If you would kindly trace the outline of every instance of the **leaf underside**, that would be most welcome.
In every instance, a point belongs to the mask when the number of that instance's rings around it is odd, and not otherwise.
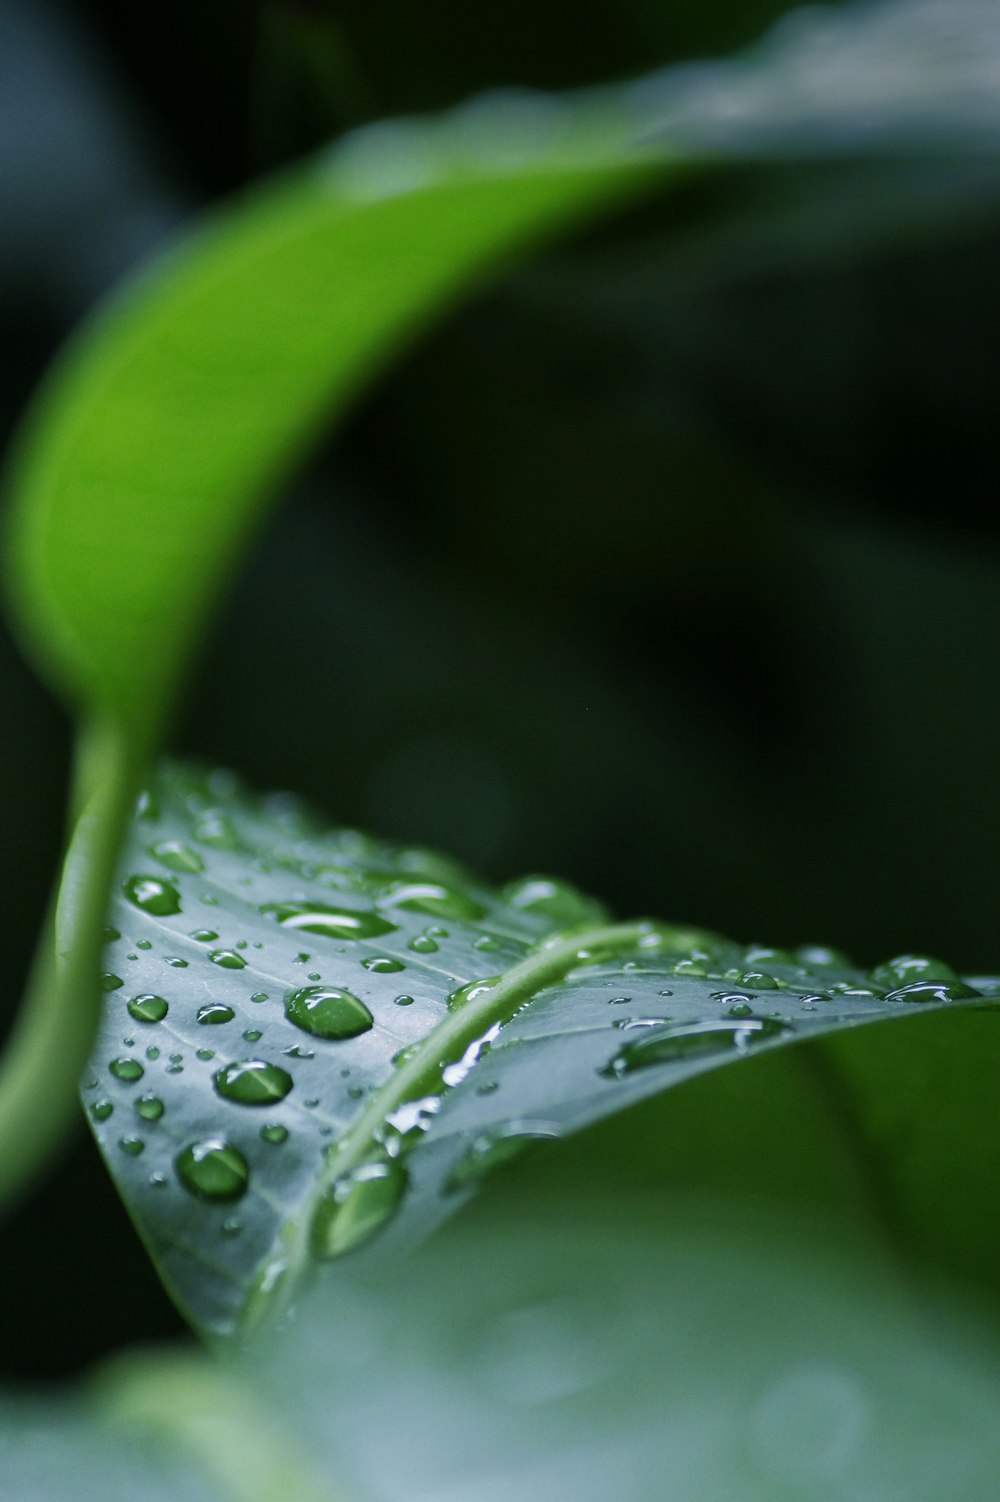
[[[539,1139],[562,1137],[720,1064],[860,1025],[958,1005],[991,1006],[992,981],[965,985],[939,962],[904,958],[868,976],[828,949],[780,951],[646,921],[616,925],[596,903],[564,883],[532,876],[496,892],[439,855],[329,828],[290,797],[252,798],[231,775],[168,766],[142,798],[119,874],[105,953],[105,1011],[84,1092],[91,1123],[120,1190],[170,1289],[195,1326],[214,1334],[232,1333],[287,1302],[314,1261],[359,1248],[407,1245],[460,1205],[491,1170]]]

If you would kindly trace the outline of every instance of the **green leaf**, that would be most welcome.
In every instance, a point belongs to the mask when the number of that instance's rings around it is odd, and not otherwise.
[[[1000,1458],[1000,1372],[967,1310],[956,1312],[924,1288],[900,1287],[893,1265],[834,1225],[667,1195],[616,1195],[608,1178],[569,1190],[553,1175],[540,1205],[535,1189],[495,1208],[486,1200],[399,1266],[356,1264],[312,1292],[295,1321],[219,1361],[180,1351],[134,1352],[100,1372],[73,1406],[0,1403],[0,1446],[6,1502],[65,1496],[233,1502],[448,1502],[452,1499],[655,1502],[829,1502],[835,1497],[977,1502],[990,1495]]]
[[[597,903],[551,878],[529,877],[496,893],[435,853],[386,845],[355,832],[332,831],[289,798],[253,799],[229,775],[168,768],[143,796],[119,874],[106,951],[104,1015],[84,1094],[93,1127],[122,1193],[172,1292],[195,1326],[218,1335],[249,1327],[294,1298],[311,1265],[371,1243],[385,1252],[409,1245],[465,1201],[480,1180],[533,1142],[564,1137],[718,1065],[877,1022],[969,1008],[984,1008],[995,1023],[997,983],[967,984],[942,962],[907,956],[866,975],[827,949],[784,951],[730,943],[713,935],[645,921],[615,924]],[[877,1069],[869,1087],[876,1099],[885,1079]]]

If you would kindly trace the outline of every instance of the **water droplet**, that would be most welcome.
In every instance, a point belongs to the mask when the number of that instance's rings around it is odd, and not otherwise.
[[[232,949],[219,949],[210,951],[209,958],[213,963],[223,968],[232,969],[245,969],[246,961]]]
[[[112,1102],[106,1099],[101,1099],[91,1104],[89,1108],[89,1112],[93,1120],[100,1122],[106,1120],[113,1112],[114,1107]]]
[[[313,1244],[315,1255],[322,1259],[336,1257],[359,1247],[380,1231],[395,1212],[405,1191],[407,1180],[406,1171],[396,1159],[367,1163],[341,1180],[321,1200],[313,1220]]]
[[[175,1158],[175,1167],[179,1180],[186,1189],[198,1198],[220,1202],[234,1201],[245,1193],[249,1180],[249,1167],[243,1155],[222,1136],[213,1136],[189,1144]]]
[[[120,1148],[129,1156],[136,1157],[142,1153],[145,1145],[143,1139],[131,1135],[120,1138],[119,1144]]]
[[[958,982],[960,978],[950,965],[932,957],[920,955],[904,954],[878,965],[872,969],[869,977],[873,983],[887,991],[904,987],[911,982],[932,981]]]
[[[405,969],[404,963],[396,959],[388,956],[374,956],[362,961],[364,968],[374,973],[395,973]]]
[[[167,1001],[163,997],[153,994],[142,994],[133,997],[128,1003],[127,1009],[130,1015],[137,1021],[148,1023],[158,1023],[167,1015],[169,1008]]]
[[[476,1087],[475,1093],[479,1096],[488,1096],[496,1092],[499,1088],[499,1081],[492,1080],[483,1082]]]
[[[265,904],[259,909],[262,913],[274,917],[283,927],[343,939],[361,939],[379,936],[393,931],[395,926],[371,910],[340,908],[321,903],[286,902]],[[309,955],[304,955],[303,962],[308,961]]]
[[[493,934],[483,934],[475,941],[473,946],[475,950],[482,952],[491,952],[500,949],[500,942]]]
[[[457,989],[448,996],[446,1003],[449,1011],[455,1011],[482,996],[494,990],[501,984],[503,976],[497,975],[485,979],[469,982]]]
[[[479,901],[468,893],[455,886],[432,880],[418,881],[401,880],[392,883],[379,894],[380,905],[425,913],[431,916],[466,921],[475,921],[483,916],[485,909]]]
[[[502,899],[509,905],[525,913],[542,917],[562,927],[601,923],[607,920],[607,911],[602,904],[588,897],[569,882],[542,875],[529,875],[509,883],[501,892]]]
[[[289,1135],[289,1130],[286,1126],[275,1123],[268,1123],[260,1128],[260,1137],[271,1144],[278,1144],[285,1142]]]
[[[305,1059],[310,1059],[314,1057],[314,1051],[297,1044],[283,1050],[284,1054],[289,1057]]]
[[[244,1040],[252,1043],[260,1040],[262,1033],[260,1029],[250,1028],[243,1031],[242,1036]]]
[[[149,1175],[148,1183],[152,1188],[165,1188],[168,1182],[167,1177],[162,1171],[155,1171]]]
[[[437,952],[439,947],[437,941],[427,933],[415,935],[409,942],[408,948],[415,953],[424,954]]]
[[[105,992],[110,992],[123,986],[124,983],[122,978],[112,973],[104,973],[101,978],[102,987]]]
[[[235,1015],[233,1008],[221,1002],[216,1001],[205,1004],[197,1012],[197,1022],[202,1025],[219,1025],[231,1021]]]
[[[527,1148],[542,1141],[556,1139],[559,1133],[551,1123],[515,1121],[494,1132],[485,1133],[475,1138],[469,1147],[455,1164],[445,1183],[445,1193],[452,1192],[474,1183],[519,1155]]]
[[[121,1082],[131,1084],[143,1077],[144,1071],[143,1065],[133,1058],[120,1057],[112,1060],[108,1066],[110,1073]]]
[[[676,962],[673,966],[673,973],[679,976],[705,977],[708,973],[706,966],[702,962],[689,959],[683,959]]]
[[[156,1060],[160,1055],[160,1049],[154,1045],[145,1049],[145,1055],[148,1060]]]
[[[218,939],[218,932],[208,928],[200,928],[193,931],[190,936],[194,940],[207,943]]]
[[[139,793],[136,805],[136,817],[144,820],[155,821],[161,817],[160,803],[158,797],[152,790],[146,789]]]
[[[794,955],[790,952],[780,948],[758,945],[749,945],[744,954],[744,960],[747,966],[755,968],[762,964],[777,964],[792,965],[796,963]]]
[[[331,1040],[343,1040],[352,1038],[372,1029],[374,1018],[366,1005],[350,992],[338,988],[318,986],[295,989],[286,994],[284,1008],[286,1017],[296,1026],[316,1037]]]
[[[167,957],[165,962],[170,966],[174,968],[188,968],[188,961],[180,957]]]
[[[414,998],[412,995],[404,994],[394,998],[394,1004],[401,1007],[408,1007],[414,1003]]]
[[[650,1065],[687,1059],[703,1054],[733,1049],[742,1051],[792,1030],[789,1024],[777,1018],[747,1017],[711,1019],[695,1023],[675,1024],[662,1030],[649,1031],[624,1046],[599,1073],[606,1076],[618,1077]]]
[[[152,948],[152,941],[148,939],[140,939],[136,941],[136,948],[140,950],[147,951]]]
[[[152,1093],[146,1093],[136,1099],[134,1103],[134,1109],[144,1120],[158,1120],[164,1113],[165,1108],[163,1101]]]
[[[977,997],[982,994],[961,981],[931,980],[917,980],[887,992],[884,998],[885,1002],[922,1003],[942,1003]]]
[[[120,931],[110,925],[105,925],[103,929],[102,934],[105,943],[111,943],[120,940],[121,936]]]
[[[250,998],[251,1002],[258,1004],[262,1003],[268,1000],[268,993],[262,992],[257,992],[252,994]]]
[[[234,1062],[217,1071],[212,1078],[216,1091],[226,1099],[248,1106],[266,1106],[284,1099],[293,1087],[292,1077],[282,1068],[266,1061],[254,1059]]]
[[[150,852],[160,863],[177,872],[190,873],[200,873],[204,871],[204,862],[199,854],[189,846],[179,840],[161,841],[150,848]]]
[[[128,900],[145,913],[156,916],[168,916],[181,912],[181,903],[179,893],[174,885],[155,876],[133,875],[126,880],[123,889]]]
[[[740,983],[756,990],[770,990],[779,989],[781,982],[769,973],[758,971],[746,971],[740,977]]]
[[[193,831],[194,837],[200,842],[218,849],[237,849],[239,841],[236,830],[231,820],[224,815],[211,811],[205,813],[198,821]]]

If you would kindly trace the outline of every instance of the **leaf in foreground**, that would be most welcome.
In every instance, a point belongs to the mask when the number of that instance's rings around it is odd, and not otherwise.
[[[650,920],[615,923],[595,901],[552,878],[528,877],[497,892],[432,852],[386,845],[356,832],[331,830],[288,797],[258,799],[240,791],[232,775],[167,768],[142,798],[119,876],[105,954],[105,1012],[84,1093],[90,1119],[116,1181],[171,1290],[195,1325],[218,1334],[248,1326],[294,1297],[309,1266],[370,1244],[403,1247],[456,1208],[493,1169],[539,1140],[560,1138],[716,1066],[866,1024],[960,1006],[991,1007],[988,981],[968,985],[943,963],[911,955],[864,974],[829,950],[749,947]]]

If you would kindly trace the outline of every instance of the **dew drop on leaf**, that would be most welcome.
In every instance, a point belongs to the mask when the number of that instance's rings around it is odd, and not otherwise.
[[[158,1120],[164,1113],[165,1108],[163,1101],[154,1094],[146,1093],[136,1099],[134,1103],[134,1109],[139,1116],[146,1120]]]
[[[167,1001],[161,996],[150,993],[133,996],[127,1005],[127,1009],[132,1018],[138,1021],[146,1023],[158,1023],[167,1015],[169,1008]]]
[[[474,1183],[517,1156],[533,1144],[556,1138],[558,1134],[553,1125],[515,1121],[494,1132],[484,1133],[476,1137],[454,1166],[444,1186],[446,1194]]]
[[[124,983],[122,978],[112,973],[104,973],[101,977],[102,988],[105,992],[109,992],[118,989],[122,987]]]
[[[373,973],[395,973],[405,969],[404,963],[396,959],[388,956],[373,956],[363,961],[363,967]]]
[[[900,1002],[913,1004],[942,1003],[978,997],[982,994],[961,981],[931,980],[920,980],[911,982],[885,994],[884,1001],[894,1003]]]
[[[209,1002],[202,1006],[197,1012],[197,1022],[202,1025],[220,1025],[231,1021],[235,1015],[234,1009],[221,1002]]]
[[[436,953],[439,947],[437,941],[428,934],[418,934],[409,941],[408,947],[411,951],[421,954]]]
[[[209,943],[217,940],[219,936],[217,931],[207,928],[200,928],[192,931],[190,937],[198,942]]]
[[[181,903],[179,893],[174,885],[155,876],[133,875],[124,882],[124,892],[129,901],[143,912],[155,916],[168,916],[181,912]]]
[[[344,1254],[369,1241],[389,1220],[395,1212],[406,1189],[407,1177],[405,1169],[397,1160],[382,1160],[364,1165],[334,1185],[319,1203],[313,1221],[313,1248],[316,1256],[324,1260]]]
[[[227,969],[245,969],[246,961],[232,949],[219,949],[210,951],[209,958],[214,964]]]
[[[263,1060],[252,1059],[235,1062],[225,1066],[214,1074],[213,1081],[217,1093],[229,1100],[248,1106],[266,1106],[284,1099],[294,1086],[291,1075],[279,1066]]]
[[[120,1139],[119,1144],[121,1150],[130,1156],[135,1157],[142,1153],[145,1145],[143,1139],[133,1136],[126,1136]]]
[[[262,1033],[260,1029],[252,1028],[247,1028],[242,1034],[243,1039],[248,1042],[254,1043],[260,1040]]]
[[[283,927],[315,934],[344,939],[361,939],[380,936],[393,931],[395,926],[371,910],[340,908],[321,903],[288,902],[264,904],[260,909],[263,914],[274,917]]]
[[[320,986],[311,986],[287,992],[284,1005],[285,1015],[294,1025],[313,1036],[329,1040],[347,1040],[372,1029],[374,1018],[366,1005],[350,992],[339,988]]]
[[[175,871],[196,874],[205,871],[204,862],[199,853],[183,842],[175,840],[167,840],[154,845],[150,849],[150,853],[162,864]]]
[[[259,1134],[263,1140],[273,1144],[280,1144],[286,1141],[289,1135],[289,1129],[283,1125],[275,1123],[262,1126]]]
[[[957,982],[961,979],[949,964],[929,956],[906,954],[894,958],[873,968],[869,977],[874,984],[888,990],[897,990],[912,982],[933,981]]]
[[[603,906],[585,895],[569,882],[548,876],[529,875],[508,884],[500,894],[506,903],[522,912],[542,917],[561,927],[569,927],[579,924],[602,922],[606,916]]]
[[[219,1202],[233,1201],[245,1194],[249,1181],[249,1167],[242,1153],[222,1136],[212,1136],[193,1142],[182,1149],[175,1159],[175,1167],[178,1178],[185,1189],[198,1198]]]
[[[394,1004],[401,1007],[408,1007],[414,1003],[414,998],[412,995],[404,994],[394,998]]]
[[[135,1058],[120,1057],[112,1060],[108,1065],[109,1071],[115,1078],[124,1083],[134,1083],[144,1076],[144,1067]]]
[[[111,1116],[114,1108],[112,1102],[106,1099],[101,1099],[91,1104],[89,1108],[89,1113],[92,1119],[99,1122],[105,1120]]]
[[[379,905],[424,913],[431,916],[464,921],[475,921],[483,916],[485,909],[476,899],[456,888],[436,882],[423,882],[401,881],[390,884],[379,896]]]
[[[777,1018],[742,1017],[719,1019],[673,1025],[665,1029],[649,1032],[624,1046],[600,1072],[605,1076],[620,1077],[647,1066],[686,1059],[697,1055],[734,1049],[742,1052],[762,1042],[792,1031],[791,1025]]]

